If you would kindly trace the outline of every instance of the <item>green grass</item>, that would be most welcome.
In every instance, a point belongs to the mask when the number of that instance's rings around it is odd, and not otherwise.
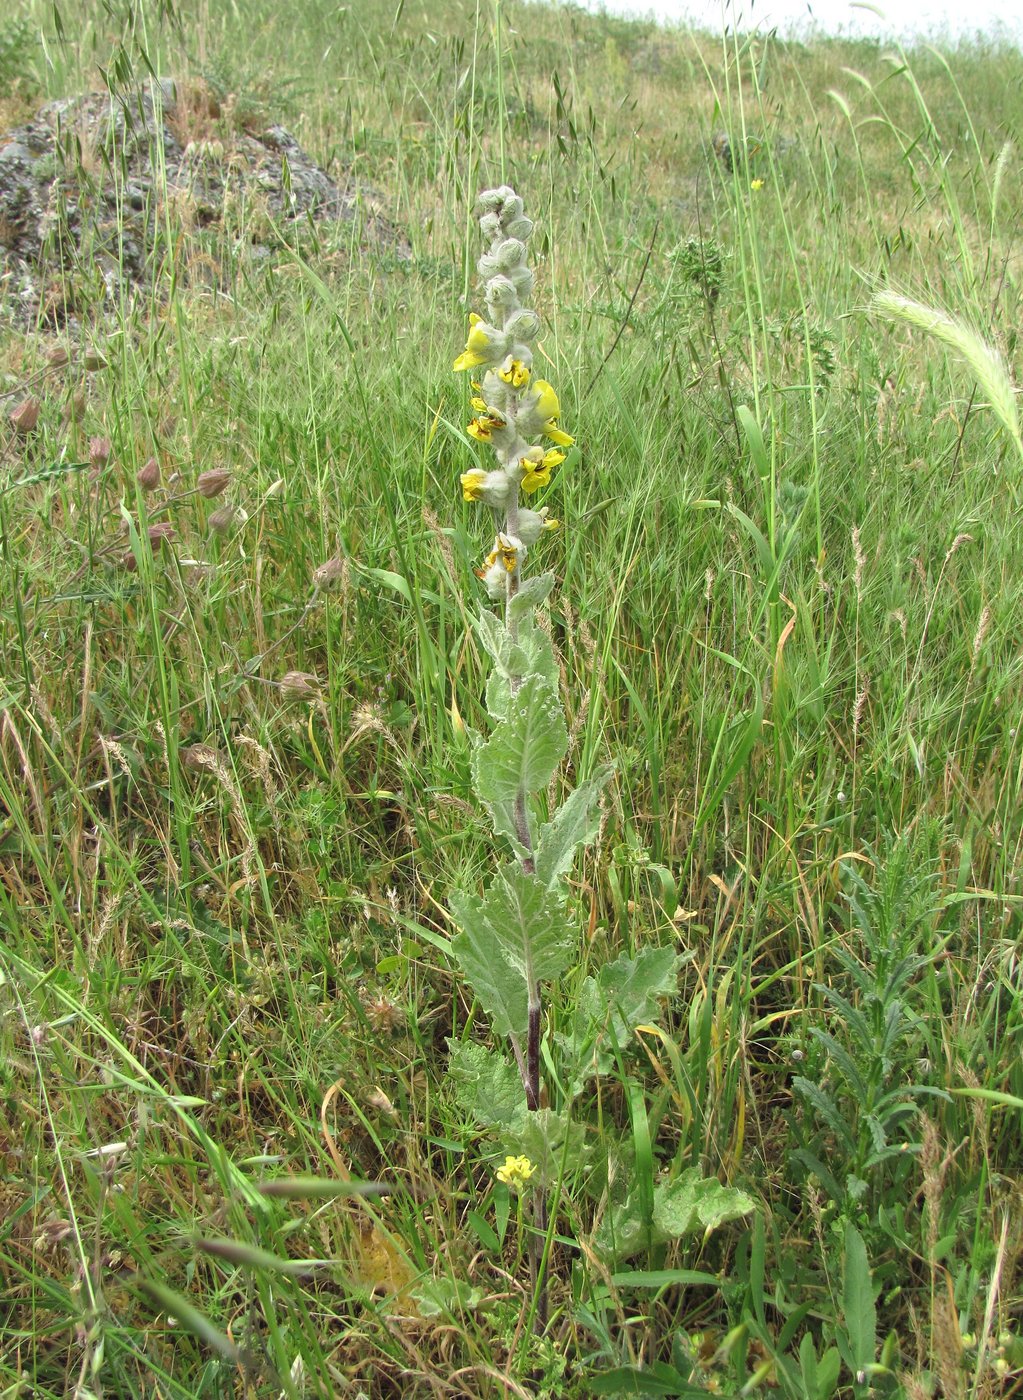
[[[540,5],[208,4],[197,9],[83,2],[76,10],[29,4],[0,47],[18,55],[16,105],[157,72],[201,78],[232,101],[222,122],[282,120],[315,157],[368,189],[409,241],[407,260],[349,229],[302,236],[257,267],[225,233],[223,287],[201,271],[202,235],[162,223],[155,293],[103,310],[88,279],[64,268],[82,331],[6,329],[0,345],[0,1096],[7,1125],[0,1178],[0,1394],[42,1396],[778,1394],[994,1397],[1018,1387],[1023,983],[1023,693],[1018,448],[953,344],[870,312],[885,288],[939,311],[998,351],[1018,384],[1020,53],[994,45],[892,53],[867,41],[722,40]],[[579,970],[549,996],[550,1034],[566,1028],[580,981],[619,952],[669,942],[686,955],[677,998],[579,1109],[593,1155],[643,1177],[696,1165],[756,1197],[754,1222],[616,1265],[598,1257],[590,1239],[620,1185],[568,1161],[556,1214],[549,1339],[532,1337],[525,1228],[446,1078],[447,1038],[486,1035],[447,952],[449,891],[478,884],[494,859],[484,820],[471,804],[466,726],[482,727],[485,664],[468,625],[485,538],[456,484],[478,455],[464,432],[466,388],[451,372],[472,303],[476,191],[503,178],[517,186],[535,223],[542,354],[584,456],[547,497],[566,528],[541,546],[559,580],[550,616],[572,737],[565,784],[616,762],[602,833],[578,876]],[[265,1196],[268,1178],[346,1176],[389,1187],[381,1198]],[[16,437],[5,416],[33,384],[43,407],[35,434]],[[215,465],[234,472],[224,499],[184,494]],[[317,676],[318,696],[297,699],[279,683],[289,670]],[[226,534],[210,534],[209,515],[227,500],[239,511]],[[135,475],[156,454],[164,484],[146,494]],[[724,128],[736,155],[729,174],[709,148]],[[94,435],[112,439],[109,464],[87,466]],[[160,521],[177,534],[154,553],[144,527]],[[319,1263],[299,1275],[251,1252]],[[46,368],[53,344],[69,346],[69,365]]]

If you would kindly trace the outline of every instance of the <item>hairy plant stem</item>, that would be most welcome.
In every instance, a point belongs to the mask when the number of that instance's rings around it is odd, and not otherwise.
[[[541,1105],[540,1085],[541,995],[539,981],[530,980],[528,998],[527,1044],[524,1060],[517,1044],[514,1048],[525,1094],[527,1109],[531,1112],[538,1111]],[[529,1245],[530,1270],[535,1303],[534,1330],[541,1334],[546,1326],[548,1314],[547,1284],[543,1269],[548,1221],[547,1201],[543,1193],[537,1192],[533,1199],[533,1230]],[[534,873],[533,843],[525,789],[520,787],[514,802],[514,821],[516,833],[522,852],[519,858],[523,871],[528,874]],[[508,575],[506,587],[505,625],[513,641],[517,639],[518,626],[512,610],[512,602],[519,590],[520,570],[517,562],[514,570]],[[504,528],[507,535],[516,536],[518,527],[518,502],[516,490],[506,507]],[[521,684],[521,678],[513,677],[509,683],[513,695]]]

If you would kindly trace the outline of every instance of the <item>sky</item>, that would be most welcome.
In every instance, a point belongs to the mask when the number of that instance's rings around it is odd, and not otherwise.
[[[672,23],[690,21],[704,28],[718,29],[724,24],[744,30],[777,28],[785,36],[797,35],[813,25],[827,33],[866,34],[890,41],[932,37],[952,39],[974,37],[979,33],[1000,33],[1023,45],[1023,6],[1016,0],[890,0],[877,5],[857,3],[853,0],[585,0],[587,8],[625,14],[650,15]]]

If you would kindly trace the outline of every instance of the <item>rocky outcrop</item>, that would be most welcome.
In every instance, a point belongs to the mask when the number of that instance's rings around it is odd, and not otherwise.
[[[110,301],[132,287],[152,287],[173,268],[175,275],[217,281],[233,258],[265,259],[283,245],[302,239],[312,225],[326,247],[370,243],[401,258],[408,253],[403,238],[384,216],[371,192],[337,180],[313,162],[281,125],[255,130],[236,121],[230,100],[221,101],[205,84],[160,80],[120,97],[104,93],[51,101],[29,122],[0,136],[0,313],[18,320],[60,324],[87,307]]]

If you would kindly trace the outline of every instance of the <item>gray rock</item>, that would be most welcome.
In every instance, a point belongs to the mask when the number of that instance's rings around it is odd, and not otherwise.
[[[372,192],[341,185],[305,154],[292,134],[277,124],[259,134],[232,128],[215,97],[194,84],[187,90],[171,79],[148,82],[124,98],[101,93],[50,101],[29,123],[0,135],[0,313],[21,322],[38,318],[62,322],[99,299],[112,301],[129,285],[148,288],[168,266],[172,255],[186,270],[194,253],[206,282],[224,254],[252,256],[260,264],[315,220],[323,245],[350,246],[352,222],[358,217],[364,242],[400,259],[408,256],[408,243],[380,211]],[[206,105],[201,120],[194,120],[196,91]],[[168,212],[175,234],[171,249],[164,238]]]

